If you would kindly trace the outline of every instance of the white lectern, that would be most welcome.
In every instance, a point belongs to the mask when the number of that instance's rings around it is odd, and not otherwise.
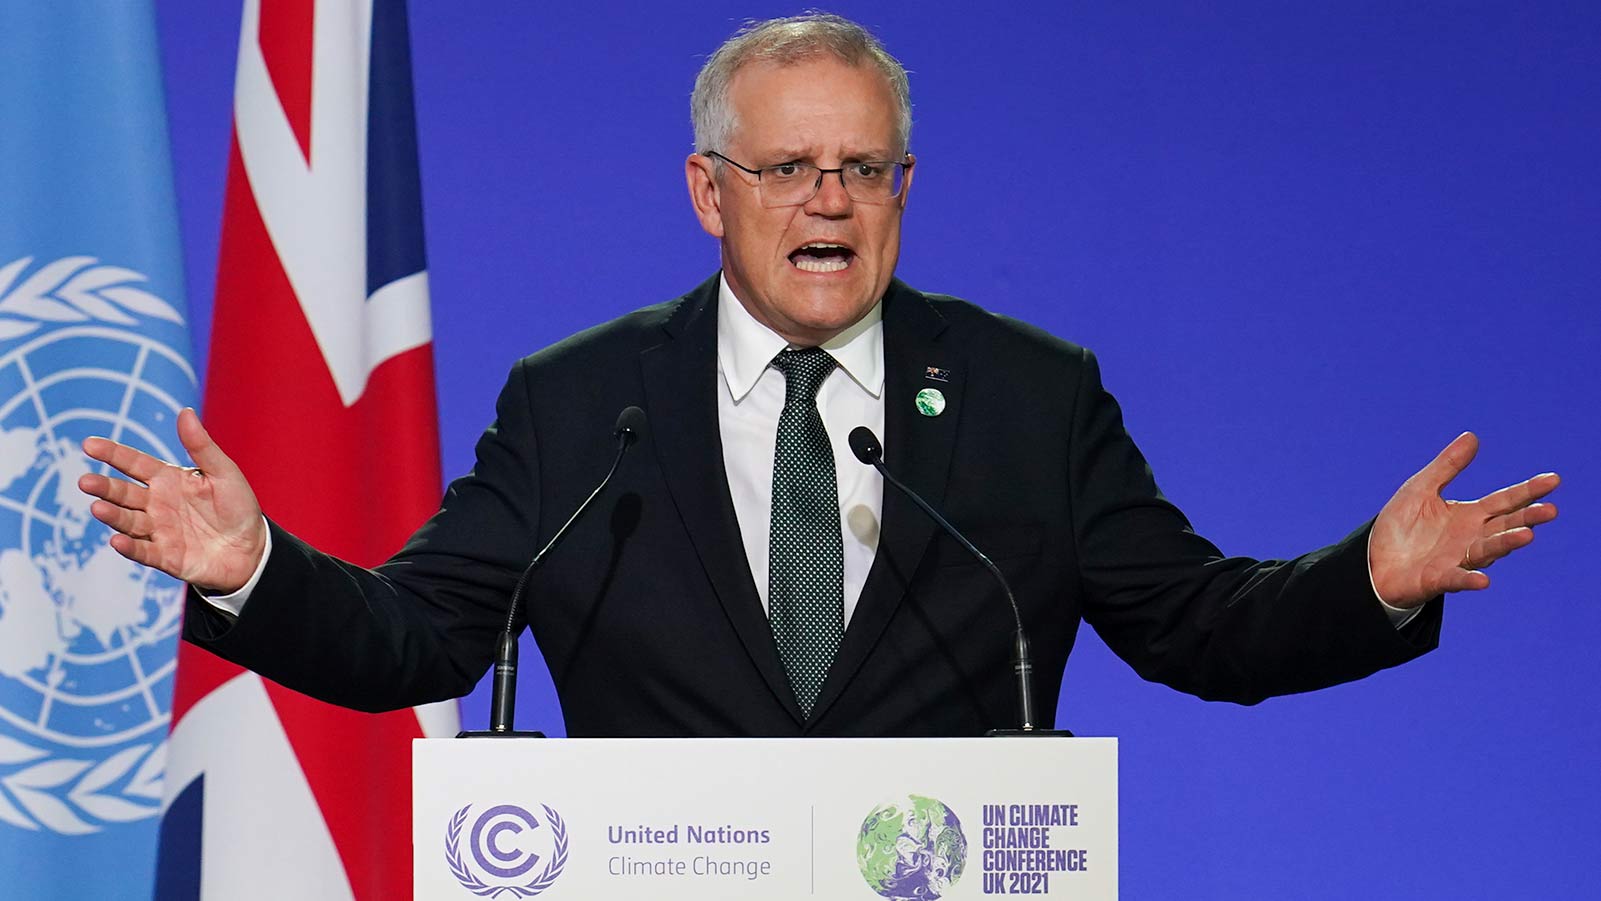
[[[970,899],[1006,895],[1109,900],[1118,896],[1116,739],[1023,737],[954,739],[454,739],[418,740],[414,747],[413,849],[417,899],[695,899]]]

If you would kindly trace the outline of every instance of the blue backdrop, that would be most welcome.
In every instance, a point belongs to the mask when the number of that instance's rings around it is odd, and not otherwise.
[[[915,286],[963,295],[1092,347],[1164,489],[1226,553],[1289,556],[1344,536],[1461,429],[1477,430],[1484,450],[1452,492],[1466,498],[1546,469],[1563,472],[1562,517],[1518,558],[1494,568],[1490,592],[1450,599],[1439,652],[1358,684],[1247,708],[1204,703],[1140,681],[1087,633],[1069,664],[1060,719],[1081,734],[1121,736],[1124,894],[1127,898],[1590,897],[1597,829],[1601,615],[1588,556],[1597,546],[1596,375],[1601,277],[1601,6],[1593,3],[1057,3],[979,10],[976,4],[840,3],[832,9],[870,24],[912,71],[918,177],[910,201],[900,275]],[[714,0],[679,9],[647,4],[414,4],[411,17],[446,476],[463,472],[511,361],[575,330],[688,289],[717,266],[716,246],[693,221],[680,170],[690,143],[686,97],[699,62],[744,17],[794,13],[792,5]],[[204,360],[227,149],[238,8],[212,0],[160,0],[162,39],[198,362]],[[525,679],[522,722],[561,731],[546,679]],[[486,720],[483,691],[463,706],[466,723]]]

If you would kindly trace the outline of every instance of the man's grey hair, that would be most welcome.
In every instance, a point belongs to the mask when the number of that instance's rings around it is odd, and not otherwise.
[[[909,84],[906,70],[867,29],[856,23],[836,15],[813,11],[797,16],[749,22],[710,56],[696,78],[691,103],[696,153],[725,149],[737,123],[727,93],[736,73],[747,64],[758,63],[792,65],[830,54],[852,67],[867,64],[876,68],[887,79],[898,105],[897,128],[898,151],[903,154],[909,149],[909,137],[912,123]]]

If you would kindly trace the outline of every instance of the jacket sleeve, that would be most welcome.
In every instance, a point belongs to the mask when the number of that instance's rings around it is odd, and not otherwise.
[[[515,580],[531,555],[538,524],[537,441],[530,412],[524,364],[517,365],[497,401],[497,419],[478,440],[474,470],[449,485],[439,509],[392,559],[373,570],[362,568],[318,551],[271,522],[273,549],[261,579],[237,619],[214,608],[191,591],[185,619],[185,639],[294,690],[337,705],[368,711],[388,710],[459,696],[471,690],[488,667]]]
[[[1270,696],[1311,690],[1360,678],[1417,657],[1437,646],[1442,604],[1439,598],[1399,631],[1389,621],[1370,585],[1366,552],[1370,522],[1337,543],[1287,561],[1224,557],[1214,545],[1195,533],[1182,513],[1160,494],[1146,462],[1123,427],[1119,405],[1103,388],[1094,355],[1084,350],[1081,380],[1073,417],[1069,477],[1086,619],[1113,651],[1145,678],[1211,700],[1255,703]]]

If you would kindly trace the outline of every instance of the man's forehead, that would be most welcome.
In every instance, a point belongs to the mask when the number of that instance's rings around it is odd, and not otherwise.
[[[866,61],[851,62],[828,53],[820,53],[793,60],[751,60],[740,66],[731,77],[731,93],[738,94],[741,88],[760,84],[763,93],[772,93],[780,83],[787,83],[792,87],[815,85],[819,82],[838,82],[845,81],[874,86],[875,93],[881,93],[890,103],[894,104],[894,89],[885,73]]]
[[[884,74],[871,65],[852,64],[828,55],[791,62],[756,61],[743,66],[735,76],[729,98],[733,109],[730,138],[745,151],[776,159],[812,160],[818,158],[884,159],[894,155],[898,109],[892,87]]]

